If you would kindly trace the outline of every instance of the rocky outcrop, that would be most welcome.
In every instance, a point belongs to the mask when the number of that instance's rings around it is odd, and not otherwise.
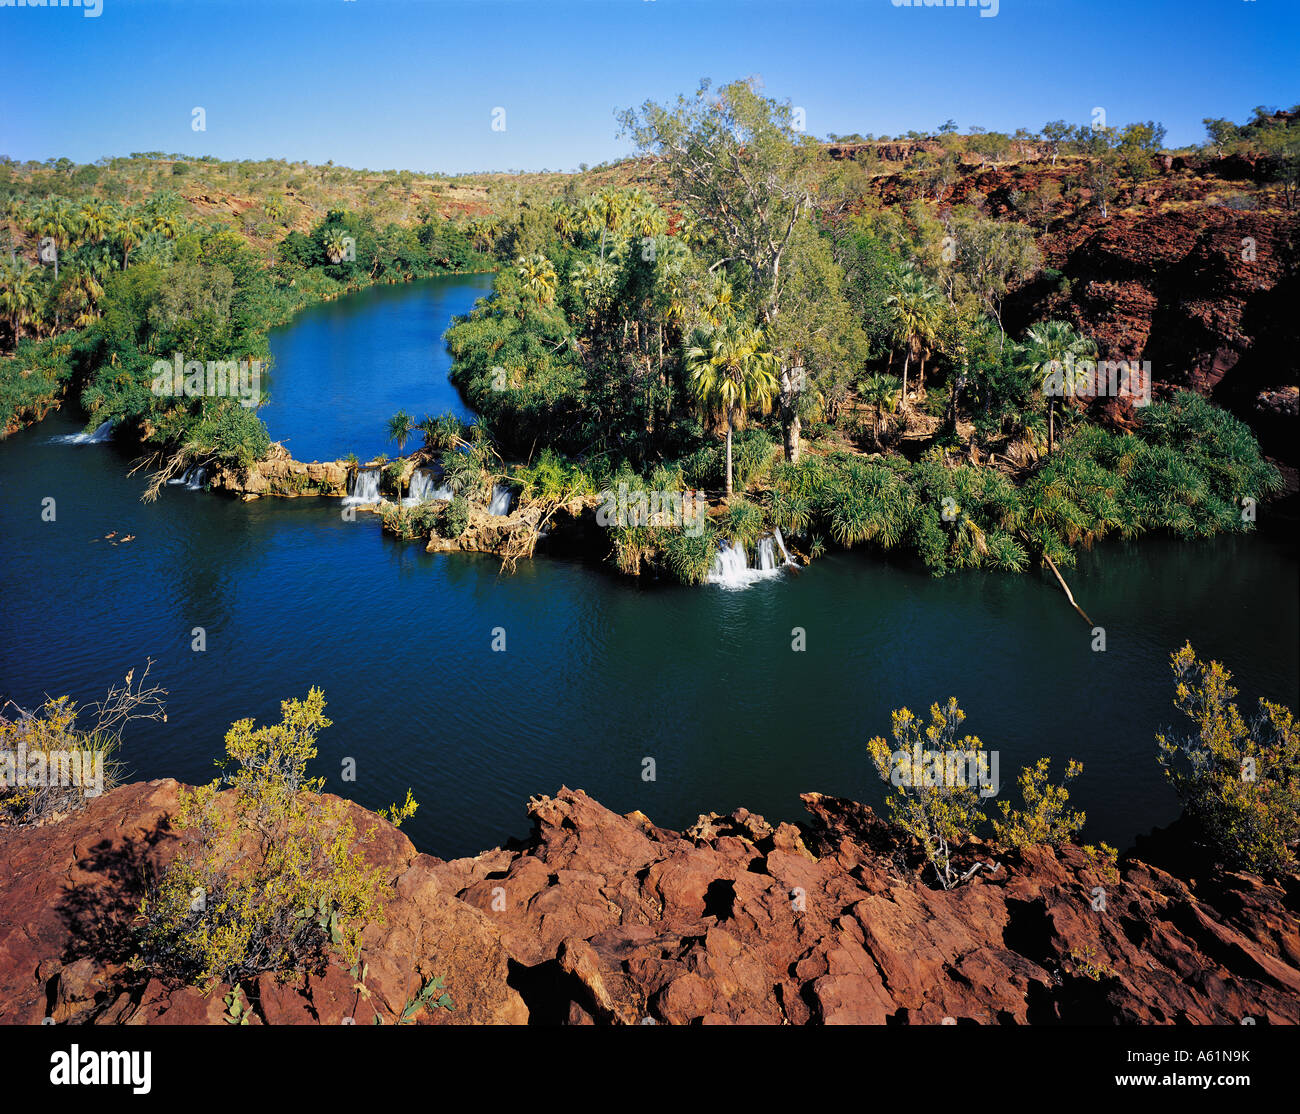
[[[228,986],[219,986],[206,996],[194,987],[169,985],[132,968],[132,924],[149,880],[156,878],[175,853],[180,839],[168,823],[178,806],[179,784],[171,779],[126,786],[108,793],[55,824],[0,832],[0,857],[7,867],[0,885],[0,1023],[38,1023],[48,1016],[58,1023],[221,1023]],[[528,1018],[522,998],[508,983],[509,959],[493,921],[446,891],[434,872],[436,860],[419,854],[399,830],[353,803],[344,802],[344,813],[363,831],[374,827],[376,836],[366,849],[367,861],[380,865],[385,885],[383,923],[367,926],[363,942],[368,971],[363,992],[349,972],[334,964],[286,983],[267,973],[245,989],[257,1023],[373,1024],[375,1016],[393,1024],[431,976],[443,976],[455,1010],[417,1014],[418,1023],[520,1023]]]
[[[1082,160],[1071,154],[1053,165],[1039,158],[977,171],[965,163],[939,207],[942,215],[955,205],[974,204],[996,219],[1031,221],[1043,257],[1043,272],[1007,296],[1003,319],[1014,336],[1034,321],[1066,319],[1097,342],[1100,359],[1150,361],[1156,396],[1183,388],[1207,394],[1253,427],[1267,453],[1297,463],[1294,422],[1281,422],[1255,405],[1260,393],[1296,386],[1295,353],[1300,337],[1292,307],[1300,293],[1300,214],[1260,188],[1272,171],[1265,157],[1161,156],[1151,177],[1137,183],[1124,179],[1104,221],[1081,174]],[[917,196],[923,180],[910,168],[876,178],[872,188],[884,203],[904,207]],[[1046,213],[1016,206],[1046,182],[1060,189]],[[1108,400],[1098,406],[1122,426],[1132,417],[1127,406]]]
[[[1268,1022],[1300,1022],[1300,877],[1275,886],[1245,875],[1215,875],[1197,886],[1141,861],[1126,862],[1112,880],[1077,847],[1005,853],[986,847],[967,848],[968,860],[997,861],[998,868],[949,893],[920,884],[910,850],[866,806],[813,794],[804,796],[813,823],[771,825],[747,811],[703,817],[684,834],[660,829],[640,814],[618,817],[578,791],[531,802],[536,831],[528,846],[442,864],[434,871],[450,891],[495,917],[510,955],[529,973],[520,983],[535,1014],[576,1023],[655,1021],[672,1023],[941,1022],[945,1018],[982,1023],[1119,1022],[1239,1023],[1244,1015]]]
[[[401,831],[350,803],[346,814],[377,833],[366,854],[385,878],[384,921],[365,930],[366,991],[337,966],[283,984],[267,974],[246,988],[256,1023],[393,1022],[430,975],[443,975],[456,1009],[418,1016],[420,1023],[941,1023],[1183,1023],[1300,1023],[1300,876],[1270,884],[1250,875],[1198,870],[1177,833],[1147,842],[1112,875],[1077,846],[1013,851],[980,845],[964,848],[964,866],[985,863],[969,883],[946,893],[923,884],[914,851],[864,805],[806,794],[810,823],[772,825],[748,811],[702,817],[685,833],[661,829],[640,813],[618,816],[577,790],[528,804],[536,828],[527,842],[448,862],[417,853]],[[0,880],[0,1022],[221,1023],[226,986],[206,995],[134,971],[130,929],[145,881],[165,866],[179,843],[167,820],[176,811],[178,784],[170,780],[123,786],[57,823],[0,834],[0,853],[9,868]]]
[[[272,444],[267,458],[243,470],[221,466],[216,467],[208,481],[213,489],[229,492],[246,500],[268,495],[286,497],[311,496],[342,496],[346,494],[350,469],[347,463],[340,461],[303,463],[293,459],[279,442]]]

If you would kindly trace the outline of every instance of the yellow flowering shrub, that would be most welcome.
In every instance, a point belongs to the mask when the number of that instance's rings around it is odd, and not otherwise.
[[[995,838],[1000,842],[1017,848],[1039,844],[1057,845],[1069,841],[1085,824],[1085,816],[1082,812],[1066,810],[1069,794],[1064,785],[1082,773],[1082,763],[1070,759],[1061,785],[1048,784],[1051,758],[1043,757],[1032,766],[1024,768],[1019,775],[1018,784],[1024,805],[1023,809],[1013,809],[1008,801],[999,801],[1000,818],[992,821]]]
[[[209,784],[184,793],[175,824],[187,840],[142,909],[141,958],[150,968],[206,986],[236,982],[268,970],[283,975],[320,966],[332,951],[353,967],[360,963],[361,933],[367,922],[382,921],[380,873],[364,861],[364,845],[374,837],[375,827],[358,833],[342,802],[321,796],[322,779],[307,779],[306,764],[316,756],[316,733],[329,725],[322,691],[313,687],[305,700],[282,701],[282,722],[258,729],[249,718],[234,723],[225,737],[224,775]]]
[[[1300,734],[1292,710],[1261,698],[1257,715],[1248,721],[1233,702],[1238,690],[1231,685],[1231,675],[1219,662],[1202,663],[1188,642],[1170,657],[1177,684],[1173,704],[1194,723],[1192,735],[1157,734],[1158,759],[1188,812],[1215,853],[1230,867],[1268,874],[1294,869],[1300,833]]]

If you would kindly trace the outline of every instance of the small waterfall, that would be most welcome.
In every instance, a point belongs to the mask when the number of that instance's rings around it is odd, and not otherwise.
[[[383,501],[380,492],[380,470],[377,468],[357,469],[349,486],[349,493],[344,499],[344,505],[361,505],[376,504]]]
[[[504,516],[509,515],[513,499],[512,493],[507,485],[499,483],[494,485],[488,513],[494,516]]]
[[[785,545],[781,532],[778,528],[774,528],[773,538],[782,556],[784,564],[791,567],[794,563]]]
[[[51,438],[50,443],[76,445],[105,443],[111,440],[114,422],[110,419],[100,424],[93,432],[87,433],[83,432],[69,435],[62,435]]]
[[[409,496],[403,501],[405,505],[409,506],[432,500],[441,501],[449,501],[454,497],[451,489],[445,482],[439,483],[441,475],[430,468],[415,469],[411,477]]]
[[[191,466],[181,477],[172,479],[167,482],[171,485],[184,485],[187,491],[200,491],[206,477],[206,468],[202,466]]]
[[[725,539],[721,543],[705,582],[727,588],[743,588],[759,580],[778,575],[789,561],[783,543],[779,542],[775,534],[758,539],[755,556],[756,564],[751,567],[744,545],[734,545]],[[785,561],[779,564],[776,556],[778,544]]]

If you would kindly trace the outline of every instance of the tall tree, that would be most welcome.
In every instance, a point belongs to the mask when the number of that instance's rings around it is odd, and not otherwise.
[[[778,361],[767,345],[761,329],[737,323],[730,323],[696,335],[695,342],[686,352],[685,362],[692,393],[705,409],[723,416],[726,440],[725,492],[729,499],[733,490],[732,436],[735,425],[753,405],[766,413],[779,389],[777,374]]]
[[[904,267],[898,272],[893,289],[886,299],[886,304],[892,312],[896,336],[903,346],[904,358],[899,409],[907,411],[907,377],[910,363],[913,358],[919,358],[923,349],[933,341],[937,331],[940,296],[920,272],[910,267]]]
[[[755,307],[763,324],[771,326],[782,312],[783,260],[797,224],[812,203],[820,146],[798,128],[793,107],[761,96],[751,82],[735,81],[714,91],[705,80],[693,98],[680,97],[672,107],[648,101],[638,110],[627,110],[619,116],[624,129],[643,151],[660,157],[677,200],[714,231],[722,246],[723,262],[735,261],[747,268]],[[788,363],[779,365],[780,411],[787,460],[798,454],[798,398],[804,383]]]
[[[1056,372],[1061,377],[1065,393],[1072,395],[1077,385],[1076,372],[1066,375],[1067,368],[1073,368],[1073,360],[1088,358],[1095,352],[1095,345],[1065,321],[1047,321],[1035,324],[1026,331],[1021,351],[1023,369],[1040,380],[1048,401],[1049,455],[1054,447],[1056,401],[1060,393],[1051,387],[1048,380]]]

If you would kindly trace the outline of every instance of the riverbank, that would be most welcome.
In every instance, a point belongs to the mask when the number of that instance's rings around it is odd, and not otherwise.
[[[953,891],[932,890],[916,881],[910,847],[863,804],[805,793],[806,821],[773,825],[745,809],[703,816],[683,832],[664,829],[637,811],[621,817],[575,789],[528,802],[533,829],[527,840],[448,862],[417,851],[402,832],[351,802],[342,815],[377,831],[366,857],[383,871],[385,922],[364,931],[365,994],[338,965],[284,984],[266,974],[243,985],[253,1024],[394,1024],[429,979],[439,976],[456,1009],[418,1012],[416,1023],[637,1023],[888,1024],[1300,1024],[1300,875],[1273,885],[1251,875],[1187,868],[1178,862],[1186,838],[1176,828],[1151,836],[1109,876],[1074,845],[1010,851],[981,843],[963,853],[1000,864]],[[181,785],[168,779],[114,789],[71,816],[38,828],[0,832],[0,853],[8,865],[0,890],[0,1023],[223,1024],[229,986],[206,995],[147,977],[131,967],[129,930],[145,878],[156,876],[179,847],[169,822]]]

